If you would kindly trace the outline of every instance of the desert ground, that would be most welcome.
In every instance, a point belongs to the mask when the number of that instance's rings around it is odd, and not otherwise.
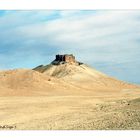
[[[140,109],[139,111],[140,103],[140,96],[137,92],[133,93],[129,92],[125,93],[95,93],[87,95],[80,95],[80,93],[77,95],[71,92],[71,94],[67,95],[56,95],[24,96],[14,96],[0,97],[0,124],[2,125],[17,126],[11,129],[36,130],[66,130],[77,130],[82,129],[80,130],[109,129],[140,129]],[[104,94],[104,96],[101,95]]]
[[[54,66],[47,68],[47,71],[43,70],[43,73],[33,70],[28,70],[24,69],[3,71],[0,72],[0,129],[3,130],[69,130],[133,130],[131,129],[140,130],[140,90],[139,86],[134,85],[125,83],[109,77],[99,72],[92,70],[85,66],[68,66],[64,65],[59,67]]]

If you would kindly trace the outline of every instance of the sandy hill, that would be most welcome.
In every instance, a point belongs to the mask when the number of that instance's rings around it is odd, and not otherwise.
[[[22,95],[22,91],[25,96],[25,94],[29,95],[33,93],[30,92],[37,91],[45,91],[46,93],[48,92],[57,91],[61,90],[60,91],[71,88],[75,88],[73,86],[69,85],[62,80],[54,77],[52,77],[48,75],[43,74],[33,70],[27,69],[16,69],[14,70],[0,71],[0,95],[5,95],[16,94],[16,91],[19,95],[19,91]]]
[[[43,85],[43,87],[49,85],[50,83],[49,81],[50,77],[46,75],[47,76],[44,76],[41,74],[37,72],[32,70],[22,69],[14,69],[16,70],[11,70],[0,72],[0,86],[9,88],[13,89],[24,88],[28,87],[32,88],[36,88],[38,86],[42,87]],[[37,84],[40,83],[39,85]]]
[[[127,83],[113,78],[98,71],[84,64],[73,64],[66,63],[62,64],[57,64],[59,65],[50,64],[45,66],[41,65],[33,69],[44,74],[62,79],[68,83],[69,83],[78,87],[89,90],[117,90],[126,89],[137,88],[137,86],[130,84]]]
[[[34,70],[28,69],[19,69],[3,71],[0,71],[0,89],[1,93],[0,95],[5,94],[20,94],[23,92],[24,96],[26,92],[27,95],[34,93],[32,92],[38,92],[37,94],[41,93],[42,92],[43,94],[50,93],[52,96],[52,92],[56,94],[58,93],[58,92],[62,94],[65,93],[82,93],[86,94],[88,92],[92,93],[95,91],[116,91],[129,90],[138,88],[139,87],[122,81],[120,81],[102,73],[84,64],[76,61],[74,56],[72,55],[57,55],[56,59],[50,64],[45,66],[41,65],[33,69]],[[65,92],[61,92],[64,91],[65,89]]]
[[[139,109],[140,103],[140,89],[135,86],[113,78],[94,69],[80,62],[76,61],[74,56],[71,54],[69,55],[56,55],[56,59],[50,64],[45,66],[41,65],[33,69],[19,69],[3,71],[0,71],[0,125],[8,128],[0,128],[2,130],[8,129],[27,130],[94,130],[102,130],[100,129],[107,130],[130,129],[128,130],[140,129],[140,113]]]

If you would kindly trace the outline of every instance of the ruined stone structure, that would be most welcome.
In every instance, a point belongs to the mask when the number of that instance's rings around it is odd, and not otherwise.
[[[76,61],[75,62],[75,58],[71,53],[70,55],[66,54],[64,55],[56,55],[56,59],[54,60],[61,62],[61,61],[69,63],[75,63]]]
[[[69,54],[59,55],[60,54],[56,55],[56,57],[54,61],[51,63],[54,65],[64,64],[68,63],[71,64],[79,65],[83,64],[75,60],[75,56],[73,54]]]

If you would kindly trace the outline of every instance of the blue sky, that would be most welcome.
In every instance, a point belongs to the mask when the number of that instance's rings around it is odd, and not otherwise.
[[[0,69],[29,68],[33,68],[41,64],[47,64],[51,62],[54,58],[55,54],[62,53],[73,53],[79,61],[82,61],[103,72],[119,79],[134,83],[140,84],[140,17],[140,10],[135,10],[131,11],[127,10],[122,11],[120,10],[117,11],[113,10],[98,10],[96,11],[72,10],[61,11],[57,10],[47,11],[40,10],[42,11],[0,11]]]

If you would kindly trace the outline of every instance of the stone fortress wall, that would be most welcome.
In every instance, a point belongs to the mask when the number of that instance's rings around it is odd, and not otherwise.
[[[71,53],[70,55],[66,54],[64,55],[56,55],[56,57],[55,61],[59,61],[59,62],[63,61],[69,63],[75,63],[76,62],[75,59],[75,55],[74,57]]]

